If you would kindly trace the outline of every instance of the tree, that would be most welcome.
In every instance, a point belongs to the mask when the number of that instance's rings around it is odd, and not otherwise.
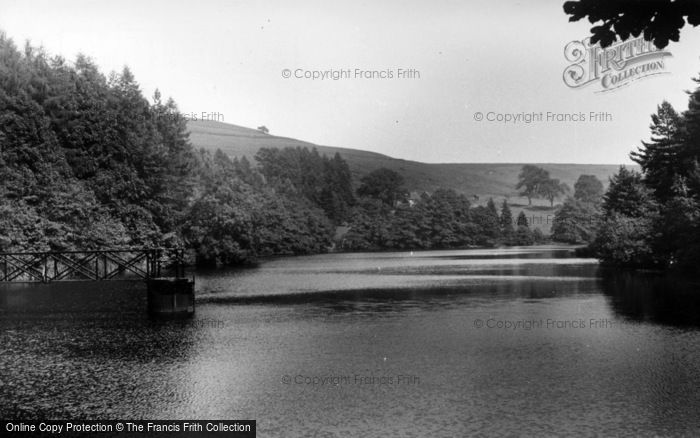
[[[529,246],[535,244],[535,239],[533,233],[528,227],[522,226],[518,226],[515,235],[511,242],[513,245],[522,246]]]
[[[539,234],[535,234],[530,228],[526,215],[524,211],[520,211],[517,218],[516,223],[517,226],[509,241],[511,245],[526,246],[532,245],[541,241],[541,231],[537,230]]]
[[[479,206],[471,210],[471,217],[476,227],[477,231],[476,236],[477,239],[476,244],[490,246],[496,244],[501,235],[500,228],[500,218],[492,198],[490,198],[486,206]]]
[[[311,150],[299,147],[295,148],[288,147],[283,149],[271,148],[260,148],[255,157],[259,165],[259,170],[268,184],[274,187],[278,192],[283,193],[290,197],[297,197],[302,196],[316,206],[322,208],[328,217],[338,225],[347,219],[350,209],[355,203],[355,199],[352,188],[352,176],[347,163],[337,152],[332,159],[320,154],[315,148]]]
[[[601,181],[594,175],[580,175],[574,186],[574,199],[582,202],[596,204],[602,201],[602,197],[604,192],[604,187]]]
[[[182,233],[187,245],[194,249],[200,264],[240,264],[249,263],[262,256],[316,253],[323,252],[329,247],[333,230],[328,219],[321,210],[311,204],[307,199],[282,196],[270,187],[257,188],[247,184],[237,176],[238,170],[233,161],[223,152],[217,151],[212,157],[207,153],[203,153],[204,168],[202,178],[204,182],[203,193],[196,199],[183,225]]]
[[[257,131],[258,130],[264,134],[269,134],[269,130],[266,126],[262,125],[262,126],[257,127]]]
[[[553,206],[554,200],[555,199],[569,191],[569,187],[565,183],[561,183],[558,179],[553,179],[549,178],[541,182],[537,190],[538,193],[546,199],[550,201],[550,206]]]
[[[680,29],[687,23],[693,26],[700,24],[700,3],[693,0],[651,0],[639,1],[617,0],[577,0],[565,2],[563,6],[564,12],[570,16],[569,21],[574,22],[586,17],[591,23],[596,25],[590,29],[592,34],[591,40],[592,44],[600,43],[601,47],[608,47],[619,38],[624,41],[631,36],[636,37],[643,35],[644,39],[653,42],[658,48],[662,49],[668,45],[669,40],[675,42],[679,40]]]
[[[683,144],[680,152],[682,163],[682,167],[679,173],[682,176],[687,177],[696,172],[700,161],[700,85],[695,90],[689,93],[688,108],[682,115],[682,133],[681,140]],[[695,83],[700,84],[700,76],[692,79]]]
[[[509,236],[515,231],[513,224],[513,216],[509,206],[506,200],[504,199],[501,209],[500,220],[501,232],[503,236],[507,238]]]
[[[432,247],[442,248],[446,248],[458,246],[463,241],[463,237],[460,232],[459,222],[465,219],[464,214],[468,214],[468,202],[465,210],[461,205],[462,198],[453,190],[449,189],[438,189],[432,195],[428,201],[422,209],[428,218],[431,231],[429,237]]]
[[[549,180],[549,172],[539,167],[527,164],[523,166],[518,177],[518,182],[516,186],[516,190],[524,189],[520,193],[521,196],[526,196],[528,199],[528,204],[531,205],[532,198],[538,196],[540,192],[540,187],[545,181]]]
[[[371,172],[362,178],[360,187],[356,190],[359,196],[367,196],[372,198],[381,200],[385,204],[389,206],[394,206],[396,202],[405,198],[407,193],[403,185],[404,181],[403,177],[395,171],[385,168],[380,168]]]
[[[161,141],[162,149],[159,154],[160,165],[156,164],[151,166],[151,172],[158,172],[151,181],[154,219],[164,233],[174,232],[184,218],[188,205],[188,200],[195,184],[193,172],[196,165],[193,149],[189,141],[189,135],[186,120],[180,113],[173,99],[168,99],[165,104],[162,103],[160,92],[156,90],[151,111]]]
[[[540,228],[535,228],[532,232],[532,236],[535,244],[539,244],[544,242],[547,240],[546,239],[543,233]]]
[[[519,227],[529,227],[529,225],[528,220],[524,212],[525,211],[521,211],[518,216],[516,225]]]
[[[617,174],[613,175],[610,179],[610,184],[608,189],[603,198],[602,208],[605,216],[610,216],[614,213],[618,213],[624,216],[633,217],[641,217],[646,215],[650,209],[654,209],[653,201],[651,192],[644,184],[640,173],[621,166]]]
[[[487,202],[486,208],[488,209],[489,213],[498,218],[498,212],[494,202],[493,198],[489,198],[489,200]]]
[[[390,228],[389,213],[389,207],[377,199],[366,197],[358,200],[358,205],[352,209],[348,222],[350,229],[346,235],[344,241],[344,248],[351,250],[370,250],[383,248],[391,239],[389,233]]]
[[[349,166],[345,160],[336,152],[333,158],[329,160],[324,157],[323,184],[321,188],[320,201],[320,205],[326,213],[336,224],[340,224],[347,219],[350,207],[354,205],[356,201],[353,193],[351,172]]]
[[[642,142],[642,147],[630,154],[631,159],[640,165],[644,174],[645,184],[653,190],[657,198],[664,200],[672,196],[671,191],[676,173],[680,171],[685,167],[683,163],[683,141],[681,137],[682,124],[682,118],[667,101],[663,101],[657,108],[656,114],[652,114],[651,135],[651,142]]]
[[[592,242],[595,237],[598,226],[599,218],[599,212],[593,203],[581,201],[574,198],[568,198],[561,207],[557,209],[552,225],[552,240],[562,242],[575,244],[588,243]]]
[[[653,267],[659,265],[651,244],[650,236],[653,232],[653,219],[649,217],[631,217],[622,215],[614,212],[603,221],[591,246],[594,253],[604,264],[632,267]]]
[[[692,195],[684,179],[679,177],[674,188],[675,195],[663,204],[657,220],[654,224],[654,233],[657,237],[653,241],[653,249],[658,258],[675,267],[685,271],[695,272],[700,264],[700,202],[697,197]]]
[[[658,222],[658,206],[652,196],[652,192],[644,185],[641,174],[621,166],[617,174],[610,178],[610,185],[603,199],[602,208],[602,219],[594,240],[591,245],[591,250],[602,262],[608,264],[635,267],[657,267],[665,264],[664,257],[655,253],[654,243],[657,239],[657,232],[654,224]]]

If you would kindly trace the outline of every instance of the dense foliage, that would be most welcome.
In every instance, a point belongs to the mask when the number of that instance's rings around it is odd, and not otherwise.
[[[567,198],[563,204],[557,209],[552,226],[551,235],[552,240],[565,243],[578,244],[590,243],[595,239],[601,217],[601,204],[603,200],[603,184],[595,175],[580,175],[574,186],[575,191],[573,197]]]
[[[578,244],[590,243],[595,238],[599,220],[599,211],[594,204],[582,202],[574,198],[568,198],[556,211],[552,225],[551,236],[552,240],[565,243]]]
[[[460,248],[472,246],[517,245],[530,245],[545,240],[539,230],[531,231],[525,219],[525,225],[514,229],[513,217],[508,205],[504,200],[500,215],[492,199],[484,206],[472,206],[466,196],[451,189],[439,189],[431,194],[425,193],[417,199],[398,201],[395,195],[387,196],[387,193],[402,194],[406,192],[399,183],[400,178],[387,169],[380,169],[378,173],[391,189],[373,190],[374,197],[368,196],[360,197],[360,203],[354,210],[349,222],[350,230],[344,237],[342,244],[344,248],[353,250],[404,249],[433,249]],[[365,180],[377,181],[373,178]]]
[[[212,156],[202,152],[202,164],[200,168],[202,192],[194,201],[182,225],[182,237],[196,252],[199,264],[240,264],[265,256],[324,252],[330,245],[333,229],[323,212],[303,198],[281,195],[271,186],[262,182],[260,175],[251,168],[247,160],[232,160],[219,150]],[[290,191],[294,191],[294,186],[290,185]]]
[[[232,161],[222,153],[195,152],[189,142],[185,122],[172,99],[164,103],[157,91],[152,103],[144,98],[131,72],[127,68],[106,78],[90,60],[80,55],[72,64],[59,57],[50,58],[42,51],[27,45],[22,52],[5,35],[0,35],[0,250],[52,250],[153,245],[185,245],[194,250],[198,260],[209,263],[237,263],[249,261],[263,255],[320,252],[329,246],[333,230],[320,205],[352,202],[347,188],[329,193],[320,193],[312,200],[303,181],[292,181],[283,193],[277,190],[278,185],[265,183],[264,179],[245,159]],[[335,172],[317,173],[325,178],[349,178],[347,166],[337,159],[320,161]]]
[[[681,28],[687,23],[693,26],[700,25],[700,4],[695,0],[648,0],[640,1],[618,0],[571,0],[565,2],[563,6],[564,12],[570,16],[569,21],[576,21],[586,18],[594,25],[591,29],[591,44],[599,43],[603,47],[607,47],[619,39],[624,41],[631,36],[636,37],[643,36],[645,40],[653,42],[658,48],[662,49],[666,47],[670,41],[679,41]]]
[[[277,191],[293,197],[302,197],[323,210],[327,216],[337,224],[347,218],[350,208],[356,203],[352,188],[351,172],[348,165],[338,153],[331,159],[318,153],[316,149],[310,150],[306,148],[287,148],[283,149],[267,148],[261,148],[256,155],[260,171],[270,186],[274,187]]]
[[[626,266],[643,267],[673,268],[696,272],[700,259],[700,86],[694,91],[689,94],[688,109],[681,114],[677,113],[668,102],[663,102],[652,117],[651,142],[646,142],[630,156],[641,166],[642,174],[622,168],[612,180],[603,202],[603,220],[592,248],[601,260],[606,263]]]

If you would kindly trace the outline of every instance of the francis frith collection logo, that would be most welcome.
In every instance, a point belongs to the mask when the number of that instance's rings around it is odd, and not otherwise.
[[[604,92],[616,90],[640,79],[656,75],[668,73],[666,69],[665,58],[672,56],[670,52],[656,48],[653,43],[646,41],[643,37],[639,37],[616,43],[606,48],[602,48],[599,44],[592,45],[589,37],[579,41],[572,41],[565,46],[564,55],[571,64],[566,67],[563,73],[564,83],[571,88],[580,88],[596,84],[599,89],[595,92]]]

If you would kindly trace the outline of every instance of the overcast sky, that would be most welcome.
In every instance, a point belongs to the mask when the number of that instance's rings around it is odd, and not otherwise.
[[[561,76],[568,63],[563,54],[566,43],[587,37],[589,22],[569,23],[559,0],[484,1],[281,1],[52,1],[0,0],[0,27],[20,45],[26,40],[70,59],[80,52],[89,56],[107,73],[128,64],[148,97],[158,87],[164,95],[174,97],[183,113],[220,112],[225,122],[250,127],[266,125],[273,134],[298,138],[319,144],[369,150],[401,158],[430,162],[536,162],[629,163],[628,152],[648,137],[649,116],[664,98],[680,109],[687,108],[685,91],[695,87],[691,80],[700,70],[700,28],[684,28],[680,41],[667,47],[674,57],[665,59],[667,74],[646,78],[614,92],[596,93],[594,88],[569,89]],[[568,113],[608,112],[612,122],[548,122],[509,124],[474,120],[474,112],[514,113],[523,112]],[[322,80],[295,78],[300,72],[332,69],[392,71],[394,78]],[[420,77],[397,78],[398,68],[418,70]],[[283,69],[289,69],[293,77],[283,78]]]

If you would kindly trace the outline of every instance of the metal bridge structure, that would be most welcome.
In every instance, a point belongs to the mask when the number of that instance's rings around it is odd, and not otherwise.
[[[0,253],[0,282],[35,282],[48,283],[60,281],[75,281],[80,280],[95,281],[118,280],[148,280],[161,277],[166,271],[174,274],[175,277],[184,277],[184,249],[149,248],[121,249],[78,251],[16,252]]]

